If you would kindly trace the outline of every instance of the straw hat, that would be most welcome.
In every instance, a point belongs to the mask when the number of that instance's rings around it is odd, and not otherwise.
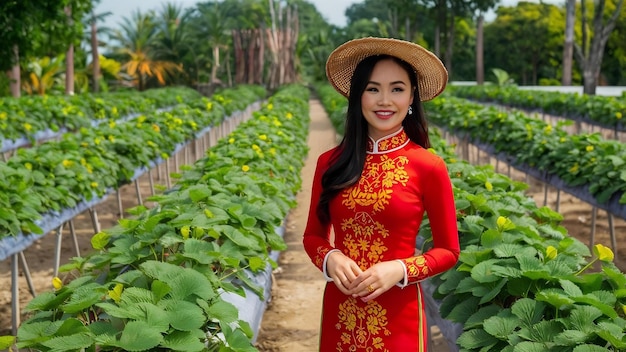
[[[435,55],[421,46],[407,41],[389,38],[382,38],[368,37],[349,41],[336,48],[330,55],[326,64],[326,73],[330,82],[337,91],[348,98],[353,73],[358,63],[366,57],[377,55],[390,55],[403,60],[412,66],[417,74],[419,94],[422,101],[431,100],[442,92],[447,84],[448,74],[446,69],[440,59]]]

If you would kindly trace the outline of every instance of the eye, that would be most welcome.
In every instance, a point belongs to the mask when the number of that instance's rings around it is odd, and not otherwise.
[[[366,90],[366,91],[371,92],[378,92],[378,88],[377,88],[373,86],[369,86],[371,87],[367,87]]]
[[[393,90],[391,91],[396,92],[403,92],[406,90],[402,87],[395,87],[391,89]]]

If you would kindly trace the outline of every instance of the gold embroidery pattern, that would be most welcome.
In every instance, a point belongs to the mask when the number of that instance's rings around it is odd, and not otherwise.
[[[382,154],[380,163],[375,163],[371,161],[373,155],[368,155],[366,161],[366,165],[362,176],[357,184],[343,192],[343,200],[342,204],[348,208],[354,210],[357,205],[365,207],[373,206],[373,213],[383,210],[388,203],[392,193],[392,187],[398,183],[406,187],[409,177],[404,167],[409,161],[406,156],[400,156],[393,158]]]
[[[350,297],[339,306],[338,321],[335,327],[341,331],[341,341],[337,342],[337,351],[354,351],[358,350],[373,351],[389,351],[384,347],[383,336],[388,336],[392,333],[387,329],[388,321],[386,316],[387,312],[381,305],[374,300],[367,302],[365,307],[359,306],[355,298]]]
[[[397,135],[396,135],[378,142],[378,152],[383,152],[394,149],[402,145],[407,142],[408,136],[404,130]],[[374,142],[370,139],[368,139],[367,146],[367,151],[373,152],[374,148]]]
[[[327,248],[322,246],[319,246],[317,249],[317,256],[315,259],[315,264],[318,268],[322,269],[324,259],[330,250],[330,249]]]
[[[418,256],[403,260],[407,269],[407,278],[409,283],[417,281],[427,277],[429,273],[429,269],[426,264],[425,256]]]
[[[345,234],[342,242],[346,249],[346,255],[355,260],[361,269],[365,270],[374,264],[383,260],[384,254],[388,249],[381,240],[389,236],[389,232],[381,223],[374,221],[368,213],[364,212],[358,212],[354,218],[346,219],[341,223],[341,229]]]

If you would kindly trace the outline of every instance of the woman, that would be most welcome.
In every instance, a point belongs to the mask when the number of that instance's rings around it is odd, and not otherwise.
[[[324,294],[320,342],[320,351],[426,351],[427,327],[420,281],[452,268],[458,260],[459,248],[455,206],[451,184],[444,161],[429,151],[429,139],[421,101],[432,99],[444,90],[447,80],[447,71],[437,57],[420,46],[406,41],[384,38],[363,38],[350,41],[338,47],[328,58],[326,70],[330,83],[349,100],[343,141],[337,147],[324,153],[319,157],[313,183],[310,210],[303,240],[306,252],[328,280]],[[433,248],[420,255],[415,254],[415,241],[425,211],[432,230]]]

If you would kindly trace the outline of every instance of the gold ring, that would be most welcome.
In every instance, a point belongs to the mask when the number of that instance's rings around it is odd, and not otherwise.
[[[373,286],[372,285],[368,285],[370,286],[367,286],[367,289],[369,293],[371,293],[375,290]]]

